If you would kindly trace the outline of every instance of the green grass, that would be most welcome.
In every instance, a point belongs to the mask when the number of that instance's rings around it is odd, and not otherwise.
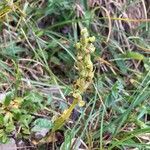
[[[109,11],[102,0],[102,7],[89,7],[87,1],[83,0],[78,3],[72,0],[64,0],[34,1],[30,0],[26,1],[19,0],[11,4],[6,1],[1,2],[0,7],[0,98],[3,93],[7,97],[0,100],[5,102],[0,106],[0,141],[4,143],[8,141],[10,137],[24,141],[33,142],[35,132],[45,129],[49,130],[49,139],[45,138],[44,145],[35,149],[45,149],[46,142],[55,149],[67,150],[78,149],[83,146],[84,149],[95,150],[123,150],[136,148],[140,150],[145,150],[150,149],[150,54],[150,21],[144,22],[131,29],[128,25],[133,23],[126,19],[126,26],[120,24],[121,20],[114,20],[120,16],[121,11],[130,6],[130,0],[124,7],[113,9],[112,6]],[[77,114],[77,119],[71,118],[64,125],[60,130],[64,134],[62,142],[58,143],[60,137],[56,135],[56,141],[53,146],[50,133],[55,119],[66,109],[70,106],[70,102],[66,97],[71,95],[73,82],[78,78],[78,72],[73,65],[77,61],[76,54],[75,43],[79,41],[80,35],[79,35],[81,27],[86,27],[91,35],[96,37],[96,42],[94,43],[96,50],[92,56],[95,72],[93,83],[83,96],[86,104],[83,108],[76,107]],[[17,99],[24,102],[14,109],[13,101]],[[13,117],[9,116],[5,117],[8,112],[12,113]],[[110,16],[107,15],[106,10],[111,12]],[[107,19],[111,17],[111,24]],[[145,2],[146,8],[149,5]],[[110,38],[107,37],[110,31]]]

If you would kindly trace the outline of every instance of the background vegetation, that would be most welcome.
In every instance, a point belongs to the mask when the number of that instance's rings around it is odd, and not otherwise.
[[[91,150],[102,149],[115,150],[145,150],[150,149],[150,61],[149,57],[150,53],[150,18],[149,20],[150,12],[149,2],[145,0],[121,0],[119,1],[101,0],[20,0],[16,1],[10,0],[2,0],[0,3],[0,104],[0,139],[1,143],[6,143],[11,138],[15,139],[18,148],[39,149],[59,149],[64,150],[77,149],[81,148]],[[94,65],[94,77],[93,82],[83,96],[86,105],[81,108],[77,106],[69,119],[52,137],[51,130],[54,124],[54,120],[68,108],[72,102],[71,94],[74,82],[78,77],[78,72],[73,65],[77,61],[75,45],[79,40],[81,27],[86,27],[91,36],[95,36],[96,40],[94,44],[96,49],[92,56],[92,61]]]

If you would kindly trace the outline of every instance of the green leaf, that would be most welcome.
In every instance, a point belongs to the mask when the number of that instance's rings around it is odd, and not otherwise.
[[[106,99],[106,103],[105,101],[106,106],[110,107],[111,106],[115,104],[117,99],[120,97],[120,91],[121,93],[123,89],[123,85],[121,81],[119,79],[113,86],[111,89],[111,90]]]
[[[110,51],[114,58],[117,65],[122,73],[125,74],[127,73],[127,68],[125,62],[126,61],[119,59],[121,60],[118,60],[119,56],[119,55],[116,50],[117,49],[111,48]],[[119,45],[117,43],[114,44]],[[119,46],[118,45],[118,47],[119,47]]]
[[[31,134],[29,128],[23,127],[22,128],[22,133],[28,135],[30,135]]]
[[[32,129],[33,132],[37,132],[42,130],[40,129],[44,129],[42,128],[50,130],[52,127],[52,122],[51,121],[47,119],[39,118],[40,119],[36,119],[33,124],[34,126]]]
[[[5,106],[9,106],[10,102],[11,102],[12,98],[13,97],[12,92],[11,92],[7,93],[7,94],[5,98],[4,103]]]
[[[25,50],[26,49],[22,49],[24,48],[18,46],[13,43],[15,42],[11,42],[7,47],[2,50],[2,53],[8,57],[13,58],[17,58],[17,55],[15,54],[19,54]]]
[[[125,134],[127,135],[123,136],[125,137],[118,141],[112,141],[111,143],[112,145],[107,149],[110,150],[111,150],[115,147],[120,145],[124,142],[130,140],[132,138],[137,136],[141,134],[148,133],[150,132],[150,128],[147,128],[143,129],[139,129],[132,131],[128,133]]]
[[[61,144],[60,150],[70,149],[71,145],[72,137],[73,136],[70,131],[67,131],[65,134],[65,140],[62,145]]]
[[[5,133],[3,129],[2,129],[0,129],[0,139]]]
[[[0,115],[0,125],[3,125],[4,121],[4,117],[1,113]]]
[[[23,115],[19,118],[21,119],[19,120],[21,125],[22,125],[28,128],[29,124],[30,124],[33,118],[33,116],[29,115]]]
[[[34,102],[41,103],[43,99],[43,96],[36,92],[33,91],[29,93],[25,99],[31,101],[29,102]]]
[[[149,71],[150,69],[150,58],[146,59],[144,61],[144,67],[146,71]]]
[[[44,109],[44,105],[42,104],[43,100],[43,96],[40,94],[36,92],[35,92],[31,91],[33,92],[28,92],[26,96],[25,96],[23,101],[21,105],[21,109],[25,111],[27,113],[31,113],[29,114],[33,113],[36,113],[37,111],[42,109],[43,107]]]
[[[137,60],[141,60],[145,59],[144,55],[141,54],[136,52],[127,52],[121,56],[123,56],[123,57]]]
[[[72,58],[67,55],[66,55],[65,51],[63,54],[63,52],[59,52],[58,55],[60,60],[63,60],[63,62],[69,65],[72,65]]]
[[[13,113],[13,117],[17,120],[19,120],[21,116],[22,112],[23,113],[21,109],[14,108],[10,111]]]
[[[50,94],[48,95],[47,104],[50,105],[53,99],[52,100],[52,95]]]
[[[4,121],[4,125],[5,125],[10,121],[12,120],[13,115],[11,113],[7,113],[4,117],[3,119]]]
[[[15,130],[15,127],[13,123],[10,123],[5,126],[6,127],[5,131],[8,133],[10,133]]]
[[[52,56],[54,57],[51,57],[50,61],[55,64],[57,65],[61,65],[60,59],[56,58],[58,57]]]
[[[6,143],[7,143],[9,139],[8,138],[6,134],[4,133],[2,137],[0,139],[1,142],[5,144]]]

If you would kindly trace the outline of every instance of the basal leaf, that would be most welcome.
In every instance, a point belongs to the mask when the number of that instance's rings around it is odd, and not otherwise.
[[[46,129],[51,129],[52,127],[52,122],[50,120],[42,118],[38,118],[40,119],[36,119],[33,124],[34,126],[32,129],[33,132],[37,132],[42,130],[43,128]]]

